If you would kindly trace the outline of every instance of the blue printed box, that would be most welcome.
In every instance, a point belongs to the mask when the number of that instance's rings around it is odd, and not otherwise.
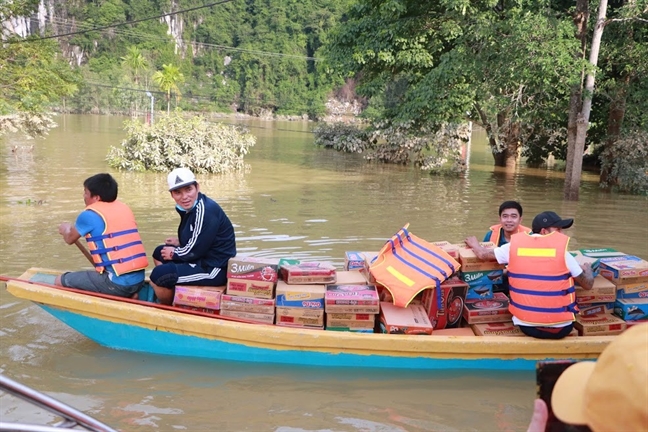
[[[497,269],[495,270],[480,271],[464,272],[460,272],[460,279],[472,286],[482,286],[489,285],[498,284],[503,282],[503,269]]]
[[[345,264],[344,269],[348,271],[349,270],[359,270],[364,269],[365,265],[365,257],[362,252],[350,251],[346,251],[345,254]]]
[[[470,285],[468,289],[466,296],[466,300],[474,300],[481,299],[479,300],[491,299],[494,297],[493,288],[493,284],[487,284],[485,285],[474,286]]]
[[[614,313],[625,321],[631,321],[647,319],[648,317],[648,299],[617,299],[614,309]]]
[[[279,280],[276,287],[276,307],[293,307],[313,309],[323,309],[326,290],[326,285],[288,285],[285,281]]]

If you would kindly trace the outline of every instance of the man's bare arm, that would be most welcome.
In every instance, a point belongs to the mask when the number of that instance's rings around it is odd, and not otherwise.
[[[485,248],[480,245],[476,237],[470,236],[465,239],[465,244],[472,249],[475,254],[480,260],[485,261],[492,261],[496,259],[494,249]]]
[[[594,277],[590,266],[586,264],[581,264],[580,266],[583,271],[580,275],[574,278],[576,284],[580,286],[586,290],[590,290],[593,287]]]

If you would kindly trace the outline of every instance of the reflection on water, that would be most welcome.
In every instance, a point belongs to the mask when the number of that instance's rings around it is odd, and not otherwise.
[[[29,303],[18,300],[0,290],[0,368],[3,373],[87,411],[109,425],[125,430],[411,431],[524,430],[528,422],[535,390],[534,373],[483,374],[321,369],[205,361],[113,351],[94,344]],[[234,222],[239,252],[255,255],[329,260],[342,267],[344,250],[378,250],[387,238],[409,221],[411,230],[423,239],[459,242],[468,234],[481,236],[496,219],[498,204],[507,199],[519,199],[525,208],[524,221],[529,225],[534,214],[551,208],[564,217],[575,217],[570,248],[611,247],[648,258],[648,202],[645,197],[610,195],[599,190],[594,176],[585,174],[579,203],[562,202],[562,172],[526,168],[512,174],[493,168],[482,134],[475,135],[468,177],[432,177],[405,167],[366,163],[360,155],[347,155],[314,147],[309,123],[251,121],[246,123],[258,138],[243,173],[198,176],[202,191],[219,202]],[[73,221],[82,207],[82,180],[98,172],[111,172],[120,184],[120,198],[134,209],[147,251],[176,231],[178,218],[167,190],[165,173],[121,173],[108,168],[104,159],[110,145],[118,145],[123,136],[120,117],[64,116],[46,140],[37,141],[32,152],[11,153],[11,145],[32,145],[12,136],[0,144],[0,273],[16,277],[30,266],[69,269],[88,267],[77,248],[65,246],[56,230],[61,221]],[[46,414],[35,415],[4,395],[0,399],[2,420],[36,421]]]

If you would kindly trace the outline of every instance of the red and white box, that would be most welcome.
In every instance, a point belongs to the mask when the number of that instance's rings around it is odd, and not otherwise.
[[[336,282],[336,269],[332,264],[320,262],[304,262],[297,264],[281,265],[281,275],[283,280],[289,284],[330,284]]]
[[[275,288],[275,283],[276,282],[230,278],[227,282],[227,287],[226,292],[230,295],[270,299],[274,298]]]
[[[494,294],[492,299],[481,300],[467,300],[464,305],[463,316],[464,320],[469,324],[474,324],[492,322],[507,322],[512,321],[512,315],[509,311],[509,299],[504,293],[498,292]]]
[[[224,294],[221,299],[221,310],[225,310],[267,314],[273,314],[275,311],[275,300],[240,296],[235,296],[227,294]]]
[[[275,283],[278,279],[278,259],[241,256],[236,256],[229,259],[228,264],[227,277],[239,280],[251,280],[269,282]]]
[[[506,322],[504,323],[487,323],[475,324],[471,325],[473,332],[478,336],[525,336],[519,328],[519,327],[513,324],[513,322]]]
[[[173,304],[177,306],[182,305],[200,308],[204,308],[214,310],[219,310],[220,308],[221,298],[225,290],[225,287],[190,286],[186,285],[176,285],[175,290]]]
[[[349,313],[378,313],[380,305],[379,297],[375,285],[326,285],[325,306],[326,312]]]
[[[430,335],[433,331],[433,326],[428,317],[425,308],[420,305],[410,305],[405,308],[399,307],[387,302],[382,302],[380,306],[381,308],[380,317],[382,333],[397,334],[422,335]]]

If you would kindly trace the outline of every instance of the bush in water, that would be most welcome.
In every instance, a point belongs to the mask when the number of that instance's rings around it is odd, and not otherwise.
[[[648,134],[644,131],[636,131],[627,134],[606,149],[601,155],[602,169],[608,172],[607,180],[601,183],[601,187],[608,187],[616,190],[638,194],[648,195]]]
[[[107,156],[110,167],[131,171],[150,171],[167,172],[177,167],[186,167],[198,172],[223,173],[243,168],[243,157],[256,142],[256,138],[240,127],[208,122],[199,115],[185,120],[177,113],[160,116],[152,127],[135,120],[125,122],[127,137],[119,147],[111,147]]]

